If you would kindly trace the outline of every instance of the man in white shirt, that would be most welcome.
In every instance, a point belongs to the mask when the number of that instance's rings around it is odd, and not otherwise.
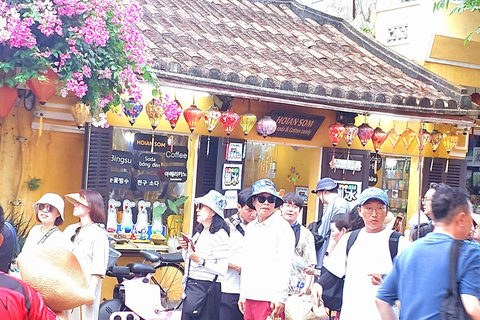
[[[365,223],[365,227],[359,230],[358,236],[347,254],[347,242],[352,233],[348,233],[340,239],[324,267],[331,273],[340,278],[345,275],[345,281],[343,293],[343,302],[340,315],[340,320],[356,320],[360,319],[381,320],[380,314],[375,303],[375,297],[383,276],[391,271],[393,265],[390,247],[390,237],[393,231],[385,228],[384,222],[388,211],[388,199],[386,193],[381,189],[373,187],[364,190],[359,197],[359,213]],[[398,239],[397,254],[401,253],[410,243],[402,236]],[[316,300],[323,290],[319,283],[315,283],[312,288],[312,297]]]
[[[279,196],[272,181],[263,178],[252,185],[252,193],[246,203],[251,209],[255,208],[257,212],[257,218],[249,224],[246,229],[242,262],[241,285],[239,308],[244,314],[244,320],[264,320],[271,314],[284,320],[285,316],[284,309],[287,296],[291,265],[293,257],[295,239],[293,231],[288,222],[283,219],[280,214],[274,213],[274,209],[282,205],[283,201]]]
[[[240,291],[241,255],[242,257],[245,230],[247,225],[256,218],[256,211],[247,206],[246,201],[253,191],[250,187],[239,192],[237,199],[237,206],[238,212],[226,220],[230,228],[230,241],[231,257],[229,260],[227,275],[222,279],[222,293],[220,309],[220,319],[225,320],[243,320],[243,316],[238,307]]]

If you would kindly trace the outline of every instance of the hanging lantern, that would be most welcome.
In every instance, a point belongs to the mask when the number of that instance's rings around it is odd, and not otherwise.
[[[345,129],[344,125],[338,122],[336,122],[328,127],[329,134],[332,144],[334,148],[330,164],[330,168],[332,169],[334,168],[335,156],[335,149],[341,139],[344,137],[346,129]]]
[[[176,100],[175,98],[173,102],[167,103],[167,105],[164,112],[165,119],[169,122],[172,130],[175,129],[177,123],[182,113],[183,109],[181,105],[177,99]]]
[[[158,126],[161,119],[165,110],[165,108],[160,99],[153,98],[150,102],[147,103],[145,107],[148,118],[149,118],[152,129],[155,130],[157,126]]]
[[[251,114],[250,110],[240,115],[240,125],[245,136],[247,136],[256,123],[257,121],[257,117],[252,112]]]
[[[424,149],[424,147],[430,143],[432,136],[431,138],[431,133],[426,130],[427,129],[421,128],[423,129],[419,130],[417,137],[417,140],[420,152]]]
[[[415,139],[415,132],[411,129],[407,127],[402,133],[400,136],[401,141],[404,143],[405,147],[407,150]],[[408,126],[408,123],[407,124]]]
[[[226,111],[222,113],[220,120],[227,135],[228,137],[231,134],[238,124],[240,120],[240,116],[236,113],[231,110]]]
[[[341,139],[344,137],[346,129],[345,129],[344,125],[338,122],[336,122],[328,127],[329,136],[331,140],[333,146],[336,147]]]
[[[448,155],[446,167],[445,172],[448,172],[449,164],[449,155],[451,151],[456,145],[457,144],[459,139],[458,135],[454,132],[448,131],[447,133],[443,135],[443,144]]]
[[[357,135],[358,131],[358,127],[357,127],[353,124],[347,124],[345,127],[345,131],[344,138],[349,148],[353,142],[354,139]]]
[[[193,133],[199,121],[202,117],[203,113],[196,105],[192,104],[191,106],[184,110],[183,115],[189,127],[190,132]]]
[[[143,109],[143,105],[139,102],[135,102],[133,98],[130,98],[127,102],[127,107],[123,102],[122,104],[122,108],[123,112],[126,116],[131,126],[133,126],[137,118]]]
[[[26,81],[27,86],[30,88],[37,98],[42,106],[46,103],[48,99],[56,93],[56,87],[55,82],[58,78],[57,74],[50,68],[46,69],[42,74],[46,79],[42,81],[36,78],[32,79]]]
[[[276,130],[277,129],[277,125],[275,121],[269,116],[265,116],[257,122],[257,132],[265,138],[269,135],[273,134]]]
[[[205,123],[207,127],[207,129],[209,133],[207,140],[207,157],[209,154],[210,136],[212,132],[218,123],[220,119],[221,115],[221,113],[216,107],[210,106],[210,107],[204,110],[203,114]]]
[[[388,136],[388,134],[379,127],[376,127],[374,130],[372,137],[371,136],[372,143],[374,147],[375,152],[378,154],[380,148],[386,140]]]
[[[9,87],[8,85],[4,84],[0,89],[0,98],[1,96],[0,105],[0,118],[6,118],[10,112],[13,108],[18,97],[18,92],[16,88]]]
[[[396,130],[395,126],[388,132],[387,139],[390,143],[393,149],[396,145],[400,137],[400,135]]]
[[[359,126],[357,135],[363,147],[365,147],[369,140],[370,140],[374,133],[374,129],[367,124],[368,123],[363,123],[363,124]]]
[[[90,106],[80,102],[77,103],[71,106],[71,112],[77,125],[78,129],[81,129],[84,125],[90,113]]]
[[[442,133],[435,129],[430,133],[431,137],[430,144],[432,148],[432,151],[435,153],[442,141],[443,135]],[[433,167],[434,158],[433,156],[431,162],[430,167],[430,171],[432,171]]]

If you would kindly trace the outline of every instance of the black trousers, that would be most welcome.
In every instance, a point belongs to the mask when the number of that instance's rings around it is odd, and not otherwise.
[[[209,281],[204,281],[205,283],[209,282],[212,286],[211,290],[207,296],[204,307],[201,314],[193,316],[182,312],[181,320],[220,320],[220,314],[221,292],[221,283],[217,282],[213,283]]]
[[[244,318],[243,314],[240,311],[238,307],[239,294],[227,293],[221,293],[220,318],[222,320],[243,320]]]

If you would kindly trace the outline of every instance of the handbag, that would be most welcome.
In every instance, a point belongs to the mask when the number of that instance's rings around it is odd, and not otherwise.
[[[182,310],[185,313],[192,316],[197,316],[201,314],[206,303],[206,299],[213,287],[213,284],[216,282],[218,275],[216,275],[213,281],[199,280],[191,278],[187,278],[185,292],[186,297],[184,298]]]

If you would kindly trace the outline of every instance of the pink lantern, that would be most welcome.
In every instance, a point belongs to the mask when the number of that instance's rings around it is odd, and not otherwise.
[[[360,141],[363,147],[365,147],[369,140],[370,140],[374,133],[374,129],[367,124],[368,123],[363,123],[363,124],[359,126],[357,135],[358,135]]]
[[[257,130],[257,132],[265,138],[269,135],[273,134],[276,130],[277,126],[276,122],[269,116],[264,116],[263,118],[258,121],[256,126]]]
[[[169,122],[172,129],[172,130],[175,129],[177,123],[179,119],[182,114],[183,109],[181,105],[177,99],[176,98],[173,102],[167,103],[164,113],[165,119]]]

